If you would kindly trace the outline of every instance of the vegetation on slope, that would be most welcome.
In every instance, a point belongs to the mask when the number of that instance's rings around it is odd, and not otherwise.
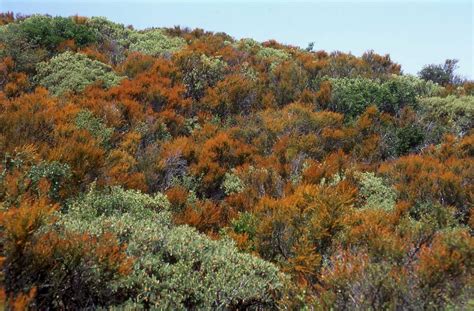
[[[94,309],[105,308],[160,309],[266,309],[468,309],[473,297],[474,217],[473,210],[474,134],[473,129],[474,83],[455,76],[455,60],[423,68],[418,77],[407,75],[388,57],[369,51],[358,57],[340,52],[313,51],[269,41],[260,43],[250,39],[237,40],[225,34],[179,28],[135,30],[102,18],[23,16],[0,14],[0,236],[2,300],[9,309]]]

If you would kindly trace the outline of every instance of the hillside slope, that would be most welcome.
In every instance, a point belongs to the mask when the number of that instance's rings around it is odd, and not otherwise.
[[[178,28],[137,30],[100,18],[33,16],[16,17],[9,13],[0,15],[0,242],[2,273],[1,282],[4,304],[12,309],[92,309],[112,307],[134,309],[321,309],[402,310],[468,308],[473,296],[474,220],[473,210],[474,172],[474,83],[458,79],[453,73],[455,62],[425,67],[419,77],[402,74],[401,66],[384,56],[368,51],[361,57],[282,45],[274,41],[236,40],[226,34]]]

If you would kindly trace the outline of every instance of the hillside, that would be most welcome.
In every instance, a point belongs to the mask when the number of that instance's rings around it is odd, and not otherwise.
[[[388,55],[379,55],[370,50],[359,58],[347,53],[319,51],[284,45],[274,41],[237,40],[228,35],[177,27],[139,30],[98,17],[15,16],[7,12],[0,15],[0,213],[1,284],[3,305],[12,310],[140,309],[243,310],[303,309],[374,310],[469,309],[473,304],[474,213],[474,83],[455,76],[456,60],[448,60],[443,65],[426,65],[417,76],[406,75]]]

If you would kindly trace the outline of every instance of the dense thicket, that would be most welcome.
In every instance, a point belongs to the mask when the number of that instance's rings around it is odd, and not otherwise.
[[[359,57],[339,52],[330,53],[283,45],[274,41],[237,40],[225,34],[178,28],[137,30],[100,18],[29,16],[0,15],[0,212],[1,289],[4,306],[11,309],[86,309],[109,308],[140,309],[351,309],[372,310],[469,309],[473,302],[474,214],[474,134],[473,130],[474,84],[454,76],[455,61],[426,66],[418,77],[404,74],[388,55],[382,56],[370,51]]]

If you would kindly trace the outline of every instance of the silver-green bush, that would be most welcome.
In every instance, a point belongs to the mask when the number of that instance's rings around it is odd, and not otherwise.
[[[159,29],[154,29],[143,32],[133,32],[130,36],[130,51],[134,51],[154,56],[170,54],[179,50],[184,47],[186,43],[185,40],[179,37],[170,37],[165,34],[163,30]]]
[[[116,187],[104,192],[93,189],[69,205],[69,211],[62,215],[60,221],[66,228],[75,232],[87,232],[98,235],[103,232],[114,232],[122,242],[127,244],[127,253],[136,258],[131,275],[111,285],[115,291],[126,291],[131,299],[122,307],[133,308],[153,307],[160,309],[225,309],[237,306],[260,307],[272,307],[274,303],[274,296],[282,286],[281,279],[277,268],[271,264],[247,254],[240,253],[231,241],[213,241],[189,227],[171,225],[171,213],[167,211],[169,204],[165,196],[159,193],[153,197],[139,192]]]
[[[359,182],[359,196],[363,203],[363,208],[375,208],[385,210],[392,210],[395,206],[397,195],[395,190],[385,184],[383,178],[375,176],[375,174],[371,172],[364,172],[356,175]]]
[[[47,88],[53,95],[60,95],[68,91],[77,92],[83,91],[85,87],[97,81],[102,81],[105,87],[110,87],[119,83],[122,78],[114,73],[111,67],[98,61],[90,59],[85,55],[77,53],[73,53],[68,51],[58,55],[46,62],[39,63],[37,66],[37,75],[33,78],[38,84]]]

